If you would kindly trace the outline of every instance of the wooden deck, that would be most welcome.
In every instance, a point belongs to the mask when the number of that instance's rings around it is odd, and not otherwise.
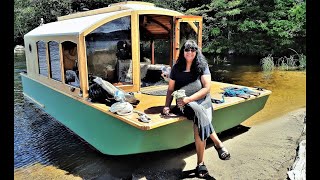
[[[136,113],[132,113],[131,115],[123,116],[118,115],[110,112],[109,109],[110,107],[104,104],[85,102],[87,104],[101,111],[111,115],[133,126],[143,130],[150,130],[156,128],[176,122],[186,120],[186,117],[162,117],[161,113],[165,103],[165,96],[156,96],[143,94],[141,93],[135,93],[135,97],[140,100],[140,104],[135,107],[134,110],[146,113],[151,119],[150,123],[145,123],[138,120],[139,115]],[[246,87],[254,91],[260,92],[260,95],[256,97],[251,94],[249,99],[246,99],[238,97],[225,97],[225,102],[220,104],[213,103],[214,110],[216,110],[230,106],[234,105],[257,98],[271,94],[271,91],[267,90],[262,91],[258,91],[254,88]],[[232,84],[217,82],[212,81],[211,90],[211,97],[217,99],[221,99],[221,94],[223,91],[221,88],[230,86],[243,88],[245,86],[240,86]],[[166,86],[156,86],[152,87],[146,87],[141,90],[153,89],[155,90],[166,89]],[[173,100],[172,105],[175,105],[175,100]]]

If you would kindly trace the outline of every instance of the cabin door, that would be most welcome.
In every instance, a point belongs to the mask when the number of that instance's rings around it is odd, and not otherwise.
[[[189,16],[186,15],[182,16],[176,16],[174,19],[174,32],[173,53],[173,58],[174,62],[172,63],[175,63],[178,58],[180,49],[186,40],[192,39],[195,40],[200,48],[202,47],[202,16]]]

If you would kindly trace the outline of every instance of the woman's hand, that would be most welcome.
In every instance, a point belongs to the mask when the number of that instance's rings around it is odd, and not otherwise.
[[[190,103],[188,102],[192,102],[191,101],[189,97],[185,97],[177,99],[177,104],[179,107],[183,107],[184,105]]]
[[[163,114],[168,115],[170,111],[170,108],[168,107],[164,107],[163,110]]]

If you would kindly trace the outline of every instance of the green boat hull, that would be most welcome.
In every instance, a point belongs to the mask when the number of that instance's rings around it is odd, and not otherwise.
[[[103,154],[114,155],[123,155],[174,149],[179,148],[194,142],[192,126],[192,121],[186,120],[159,127],[151,130],[142,130],[115,118],[85,104],[52,89],[25,76],[22,76],[23,92],[37,102],[42,104],[45,111],[95,148]],[[263,108],[269,96],[263,96],[263,97],[244,102],[239,104],[224,108],[214,111],[213,124],[216,131],[218,133],[238,125]]]

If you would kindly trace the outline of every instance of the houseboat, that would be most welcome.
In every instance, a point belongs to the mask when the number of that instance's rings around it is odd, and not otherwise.
[[[164,106],[167,86],[167,73],[177,60],[180,48],[187,39],[195,39],[200,47],[202,46],[202,24],[203,18],[199,16],[185,15],[179,12],[158,7],[151,3],[132,1],[127,1],[108,5],[108,7],[71,14],[59,17],[57,21],[41,25],[27,33],[24,37],[27,71],[21,73],[24,96],[33,102],[103,154],[114,155],[124,155],[158,151],[179,148],[194,142],[192,124],[193,122],[182,116],[163,116],[161,113]],[[239,97],[225,97],[223,103],[213,103],[214,112],[213,125],[217,133],[227,130],[240,124],[263,108],[271,92],[264,89],[259,91],[252,87],[247,87],[250,91],[259,92],[257,96],[251,95],[247,98]],[[110,84],[123,92],[132,96],[134,100],[132,113],[118,114],[111,110],[113,105],[97,101],[92,101],[92,79],[97,80],[99,78],[105,84]],[[243,86],[212,81],[211,96],[220,100],[224,88],[232,86],[242,88]],[[142,115],[147,118],[142,120]]]

